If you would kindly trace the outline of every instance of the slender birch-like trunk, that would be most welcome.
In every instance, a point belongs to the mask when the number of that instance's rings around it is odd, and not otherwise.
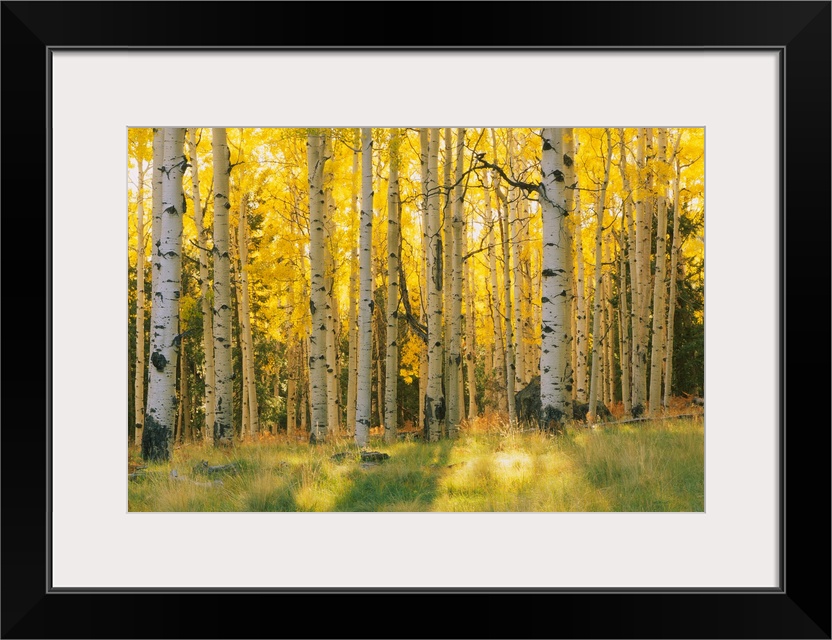
[[[310,443],[322,442],[326,438],[328,422],[327,416],[326,309],[327,302],[325,276],[326,267],[325,256],[326,229],[324,224],[325,210],[325,198],[323,180],[325,159],[324,150],[324,132],[314,129],[309,131],[307,145],[310,221],[309,227],[310,243],[311,293],[310,297],[311,329],[309,340],[309,390],[311,413]]]
[[[172,453],[172,440],[177,414],[176,374],[180,337],[177,332],[179,328],[179,306],[181,279],[182,223],[184,212],[184,194],[182,188],[182,178],[187,162],[184,152],[185,129],[180,128],[166,128],[164,134],[164,159],[160,169],[164,175],[162,184],[161,225],[159,243],[154,254],[154,269],[159,271],[153,294],[153,305],[151,315],[151,338],[147,409],[142,437],[142,458],[148,461],[169,460]]]
[[[494,384],[492,388],[495,404],[499,410],[507,410],[506,403],[507,402],[505,376],[505,351],[504,347],[500,305],[501,295],[498,277],[496,254],[496,244],[494,228],[498,222],[495,218],[491,200],[491,188],[484,182],[484,192],[486,215],[485,219],[488,226],[488,234],[487,239],[490,282],[490,305],[493,330],[493,345],[492,356]]]
[[[139,160],[138,179],[137,221],[136,225],[137,235],[137,258],[136,262],[137,290],[136,322],[135,326],[136,336],[136,347],[134,397],[134,431],[132,444],[141,443],[141,432],[144,416],[145,346],[145,298],[144,289],[145,267],[144,216],[143,193],[146,168],[143,160]]]
[[[647,293],[649,289],[650,235],[652,213],[645,201],[647,197],[643,175],[647,144],[648,130],[643,128],[638,130],[636,162],[640,174],[635,204],[635,254],[636,262],[635,279],[636,287],[634,292],[633,311],[635,317],[633,341],[632,410],[638,415],[644,410],[647,397],[647,315],[649,311],[647,301]]]
[[[670,284],[670,290],[668,304],[666,365],[664,403],[668,407],[672,387],[675,311],[676,303],[676,282],[678,266],[678,260],[680,249],[679,224],[681,206],[679,197],[680,193],[680,164],[677,152],[675,159],[675,172],[673,192],[673,239],[671,253]]]
[[[618,297],[619,357],[621,368],[622,401],[626,415],[631,415],[630,363],[629,314],[627,296],[627,273],[625,222],[627,215],[625,206],[624,218],[622,221],[621,236],[619,244]]]
[[[667,130],[661,127],[658,131],[658,150],[657,167],[659,172],[657,201],[658,213],[653,302],[653,314],[649,408],[651,416],[660,415],[662,408],[662,377],[664,366],[662,356],[664,348],[666,314],[666,284],[665,280],[666,266],[667,204],[667,182],[665,177],[667,152]]]
[[[515,402],[515,381],[516,373],[513,328],[514,322],[511,294],[510,261],[511,252],[509,247],[510,241],[508,230],[508,197],[504,195],[497,184],[495,189],[503,205],[497,209],[498,221],[500,232],[503,257],[503,306],[505,310],[505,373],[508,417],[510,425],[514,425],[516,421]]]
[[[605,349],[606,353],[605,362],[606,385],[605,402],[608,406],[615,402],[615,381],[614,338],[615,318],[612,306],[612,277],[610,271],[607,271],[604,276],[604,301],[606,316],[606,326],[604,331],[605,339]],[[610,249],[610,243],[608,242],[605,248],[605,262],[610,265],[613,264]]]
[[[399,358],[398,349],[398,328],[400,243],[399,184],[398,168],[399,162],[399,130],[394,128],[391,132],[390,147],[390,159],[388,189],[388,225],[387,229],[388,279],[386,349],[386,367],[384,437],[385,443],[395,443],[397,439],[398,389]]]
[[[621,176],[624,195],[623,201],[622,250],[623,254],[625,245],[629,260],[629,271],[625,274],[623,255],[621,271],[624,275],[619,293],[623,301],[623,305],[627,305],[627,281],[629,281],[630,304],[628,313],[627,306],[623,307],[625,313],[623,317],[627,324],[626,328],[622,326],[622,332],[626,340],[627,354],[627,367],[622,362],[622,370],[627,370],[629,391],[624,398],[625,412],[631,416],[636,405],[638,366],[637,344],[638,338],[639,316],[637,310],[640,303],[639,296],[639,272],[637,232],[637,221],[633,221],[633,194],[627,168],[627,150],[625,140],[625,129],[619,128],[619,171]]]
[[[246,439],[249,428],[248,375],[248,346],[244,338],[242,307],[242,290],[240,282],[239,257],[239,237],[238,228],[230,231],[231,238],[237,255],[232,255],[231,264],[231,278],[234,295],[233,305],[236,310],[237,318],[237,326],[236,341],[240,355],[240,368],[241,374],[240,378],[239,391],[241,414],[239,425],[238,437],[242,441]],[[233,353],[232,355],[232,368],[233,366]],[[234,335],[232,326],[232,337]]]
[[[249,293],[248,268],[248,226],[247,222],[248,196],[243,194],[240,201],[238,235],[240,266],[241,308],[241,336],[246,346],[246,356],[245,360],[246,372],[245,380],[248,405],[248,424],[250,437],[255,438],[260,431],[258,405],[256,392],[254,358],[254,351],[252,335]]]
[[[450,241],[452,245],[451,260],[447,267],[451,274],[451,288],[450,303],[446,324],[446,331],[449,335],[449,355],[447,364],[449,385],[447,430],[449,438],[457,438],[458,428],[463,415],[464,395],[462,391],[462,350],[461,345],[462,319],[462,291],[463,287],[462,248],[464,231],[463,222],[464,191],[462,184],[465,129],[459,127],[456,131],[454,186],[452,194],[452,219]],[[446,234],[446,242],[450,238]]]
[[[457,402],[455,398],[457,388],[456,381],[451,382],[451,352],[450,347],[451,337],[449,327],[452,320],[449,315],[452,303],[453,255],[453,242],[452,219],[453,195],[451,189],[451,179],[453,171],[453,144],[452,129],[447,127],[442,130],[444,138],[443,173],[442,197],[440,218],[441,234],[443,241],[443,256],[442,261],[443,267],[442,304],[444,312],[443,325],[443,355],[444,359],[443,370],[443,385],[446,401],[446,413],[443,428],[443,435],[447,434],[449,426],[451,404]]]
[[[468,420],[473,421],[477,416],[475,367],[476,363],[475,334],[476,312],[474,300],[474,289],[473,258],[469,258],[464,261],[463,270],[463,281],[466,310],[465,322],[466,338],[465,353],[468,388]],[[465,228],[462,235],[464,244],[462,251],[467,254],[469,229]]]
[[[582,236],[582,226],[580,218],[580,192],[576,197],[577,218],[576,239],[577,270],[576,285],[577,300],[576,305],[576,379],[575,383],[576,389],[576,394],[575,398],[578,403],[587,403],[588,393],[588,339],[587,332],[588,314],[586,294],[584,258]]]
[[[513,283],[514,301],[514,333],[515,341],[514,358],[515,386],[524,387],[527,379],[525,361],[524,330],[523,332],[524,315],[522,306],[523,294],[522,288],[523,278],[520,244],[522,240],[522,222],[519,215],[519,208],[516,202],[517,196],[515,189],[508,189],[509,236],[514,240],[510,244],[511,261],[514,275]],[[508,128],[508,149],[507,153],[510,163],[513,159],[515,150],[513,130]]]
[[[215,386],[215,421],[213,427],[213,441],[216,446],[232,446],[234,433],[232,407],[232,319],[229,214],[229,185],[230,163],[225,128],[214,128],[212,133],[213,147],[214,234],[212,255],[214,267],[213,299]]]
[[[422,234],[421,252],[420,305],[420,321],[423,326],[427,326],[428,251],[427,200],[428,160],[429,133],[427,128],[420,128],[420,185],[421,191],[419,200],[420,204],[420,222]],[[428,344],[423,342],[420,346],[419,373],[419,424],[424,430],[426,425],[425,402],[427,396],[428,378]]]
[[[199,166],[196,137],[196,129],[190,128],[188,142],[189,146],[193,193],[194,218],[199,246],[199,264],[200,298],[203,332],[203,348],[205,365],[204,396],[205,427],[203,431],[203,438],[207,442],[215,420],[214,411],[215,402],[214,397],[215,378],[214,363],[213,318],[209,294],[210,283],[209,279],[208,252],[209,236],[204,225],[204,217],[200,192]]]
[[[541,396],[541,426],[549,430],[562,431],[564,422],[571,418],[571,395],[568,384],[570,345],[567,333],[567,316],[569,312],[566,271],[571,266],[563,263],[565,252],[562,245],[569,241],[565,220],[567,213],[563,166],[562,131],[557,128],[544,128],[541,133],[542,142],[540,202],[542,211],[543,235],[543,246],[541,270],[541,347],[540,366]]]
[[[565,271],[566,280],[565,297],[565,319],[563,328],[564,334],[563,340],[568,344],[567,372],[564,383],[569,394],[570,402],[575,396],[574,374],[575,368],[575,347],[573,323],[574,314],[573,309],[574,304],[573,291],[575,286],[573,269],[574,259],[572,250],[573,244],[574,215],[575,207],[575,188],[577,184],[576,170],[574,166],[575,150],[574,132],[572,128],[561,128],[562,171],[564,175],[565,187],[564,191],[565,207],[563,222],[563,232],[565,236],[565,241],[560,243],[559,248],[562,254],[560,261]]]
[[[296,338],[291,340],[289,347],[289,352],[287,356],[287,398],[286,402],[287,410],[287,437],[291,438],[295,433],[297,429],[297,389],[299,368],[298,347]]]
[[[327,407],[327,433],[331,435],[337,435],[340,427],[339,420],[339,382],[337,378],[337,321],[336,304],[334,291],[335,267],[331,247],[330,248],[336,206],[332,192],[334,177],[331,162],[325,162],[324,183],[324,195],[325,199],[324,218],[325,237],[324,250],[325,275],[324,280],[326,304],[325,320],[326,324],[326,385]],[[324,157],[327,161],[332,155],[332,149],[329,135],[324,140]]]
[[[441,334],[442,324],[443,248],[440,223],[438,169],[439,129],[434,128],[429,130],[427,162],[427,180],[424,186],[427,198],[427,239],[428,247],[427,260],[428,280],[426,284],[428,289],[428,381],[425,400],[425,439],[432,442],[440,439],[446,411],[446,405],[442,387],[443,345]]]
[[[360,296],[358,312],[358,325],[357,390],[355,438],[359,447],[365,447],[368,443],[371,417],[372,371],[372,327],[374,304],[372,293],[372,234],[373,212],[373,152],[372,129],[363,127],[361,131],[362,155],[362,187],[359,240],[359,266]]]
[[[592,358],[590,378],[587,420],[593,422],[595,418],[599,391],[601,390],[600,359],[603,352],[604,344],[601,334],[601,324],[603,289],[602,282],[602,250],[603,216],[606,203],[606,191],[609,183],[611,159],[612,152],[610,131],[606,129],[607,153],[605,164],[603,183],[599,195],[596,226],[595,259],[595,275],[594,310],[592,340]]]
[[[347,410],[346,414],[348,424],[354,420],[356,407],[358,338],[357,329],[358,266],[358,255],[356,238],[350,230],[350,249],[348,254],[350,266],[349,299],[349,351],[347,401]],[[352,173],[353,183],[353,198],[352,212],[357,218],[359,210],[359,195],[360,175],[359,152],[355,151],[353,155]]]
[[[187,359],[184,338],[180,345],[179,361],[180,365],[179,370],[179,408],[177,436],[177,441],[184,442],[190,439],[190,429],[191,415],[189,397],[188,382]]]
[[[164,128],[154,128],[152,143],[152,173],[151,186],[152,190],[151,201],[152,206],[151,219],[151,293],[150,305],[152,318],[152,308],[154,304],[153,293],[158,289],[158,269],[154,268],[155,257],[159,249],[162,221],[162,189],[164,173],[163,169],[164,159]],[[135,434],[135,442],[141,447],[146,410],[144,397],[141,403],[143,410],[140,423],[136,425]],[[146,383],[149,375],[149,367],[153,365],[149,361],[142,364],[142,384]],[[144,340],[141,348],[144,349]],[[151,324],[151,334],[153,329]]]

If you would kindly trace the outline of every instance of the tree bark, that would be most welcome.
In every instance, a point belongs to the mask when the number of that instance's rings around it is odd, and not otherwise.
[[[230,161],[225,128],[213,128],[214,226],[213,258],[214,268],[214,302],[213,307],[214,329],[215,391],[216,404],[213,431],[214,446],[232,446],[234,436],[232,396],[232,310],[230,272],[229,189]]]
[[[387,209],[388,209],[387,244],[388,263],[388,278],[386,348],[386,367],[384,437],[385,443],[396,443],[397,435],[399,354],[398,349],[398,327],[400,248],[399,181],[398,170],[400,149],[399,130],[394,128],[391,132]]]
[[[658,416],[662,410],[662,377],[664,366],[663,357],[665,333],[666,307],[666,284],[665,280],[666,268],[667,201],[666,161],[667,153],[667,130],[661,127],[658,131],[658,147],[657,169],[660,173],[658,180],[658,192],[657,196],[658,212],[653,303],[653,312],[649,412],[651,416]]]
[[[568,286],[567,270],[572,266],[564,263],[563,244],[568,242],[565,219],[567,212],[563,167],[562,132],[556,128],[544,128],[541,133],[542,143],[540,198],[543,228],[543,245],[541,277],[541,354],[540,358],[541,400],[541,426],[548,430],[561,431],[566,420],[571,417],[571,397],[568,377],[570,353],[567,318],[569,311],[567,290]]]
[[[577,220],[576,239],[577,268],[576,289],[577,296],[576,307],[576,378],[575,382],[576,390],[575,400],[579,403],[587,403],[588,399],[588,337],[587,333],[588,315],[587,300],[585,280],[585,263],[583,251],[582,232],[582,224],[580,218],[580,192],[576,197]]]
[[[324,279],[326,306],[325,320],[326,324],[326,346],[325,351],[326,361],[327,433],[331,435],[337,435],[340,429],[339,416],[340,412],[339,401],[339,382],[337,378],[337,318],[336,297],[334,289],[335,283],[335,267],[331,244],[335,222],[334,218],[336,207],[333,192],[334,175],[331,162],[326,162],[323,181],[325,198],[324,219],[325,236],[324,251],[325,275]],[[328,160],[333,155],[330,137],[326,136],[324,143],[324,157]]]
[[[612,150],[610,132],[607,128],[606,132],[607,144],[607,155],[602,186],[599,195],[596,227],[595,258],[595,275],[594,310],[592,340],[592,360],[590,376],[589,405],[587,420],[591,421],[595,419],[598,397],[602,384],[600,368],[600,359],[603,352],[604,342],[601,333],[601,324],[603,289],[602,282],[602,250],[603,216],[606,205],[606,193],[609,182]]]
[[[309,392],[311,411],[311,421],[310,442],[322,442],[326,439],[328,422],[327,415],[326,344],[326,296],[324,247],[326,240],[326,231],[324,223],[325,209],[325,198],[323,184],[323,173],[325,160],[324,149],[324,132],[313,129],[308,132],[307,150],[310,220],[309,230],[310,240],[310,271],[311,293],[310,297],[311,329],[309,340]]]
[[[372,129],[363,127],[361,131],[362,155],[362,187],[359,240],[359,265],[360,297],[358,313],[358,334],[359,338],[357,374],[356,430],[355,439],[359,447],[366,447],[368,443],[371,417],[372,371],[372,326],[374,306],[372,287],[372,235],[373,213],[373,152]]]
[[[240,264],[241,310],[241,333],[246,346],[246,355],[245,359],[246,373],[245,379],[246,387],[246,395],[248,402],[249,436],[254,439],[260,432],[258,405],[255,380],[254,349],[252,334],[249,292],[248,269],[248,225],[247,221],[248,203],[248,194],[242,194],[240,202],[238,236]]]
[[[670,286],[668,305],[666,362],[664,405],[668,406],[672,388],[673,358],[676,297],[676,282],[680,249],[679,227],[681,206],[680,201],[680,165],[677,153],[675,159],[675,170],[673,200],[673,239],[671,253]]]
[[[142,438],[142,458],[148,461],[169,460],[172,453],[172,439],[177,413],[176,386],[176,369],[180,338],[178,334],[181,268],[182,221],[184,214],[184,194],[182,188],[182,178],[187,162],[184,152],[185,129],[180,128],[166,128],[164,136],[164,162],[159,169],[163,169],[161,232],[155,253],[154,270],[158,270],[157,286],[153,291],[153,304],[151,316],[151,350],[149,374],[147,410]]]
[[[357,330],[357,307],[358,285],[358,255],[356,239],[351,226],[349,234],[350,246],[348,254],[350,267],[349,296],[349,349],[347,403],[347,423],[354,423],[356,411],[357,375],[358,335]],[[359,200],[360,174],[359,151],[353,153],[352,171],[353,187],[352,212],[355,217],[359,218]]]
[[[427,199],[427,241],[428,245],[427,262],[428,280],[426,284],[428,291],[428,381],[425,400],[425,440],[436,441],[441,438],[446,406],[442,386],[443,347],[442,336],[442,322],[443,250],[441,234],[439,204],[438,163],[438,154],[440,130],[435,128],[429,130],[427,162],[427,180],[424,186]]]
[[[456,131],[454,186],[452,194],[452,224],[451,228],[452,258],[449,266],[451,273],[451,286],[450,307],[448,311],[447,330],[449,337],[448,379],[449,383],[448,415],[447,425],[448,437],[452,439],[457,437],[459,424],[463,416],[464,395],[462,388],[462,349],[461,345],[462,321],[462,291],[463,287],[462,250],[464,235],[463,209],[464,205],[464,190],[462,185],[463,171],[465,129],[459,127]]]
[[[132,444],[141,443],[141,432],[144,416],[145,346],[145,298],[144,289],[145,267],[144,218],[144,193],[143,195],[145,172],[144,160],[139,160],[138,175],[137,226],[137,249],[136,272],[137,291],[136,322],[135,328],[136,334],[136,348],[134,394],[134,431]]]
[[[204,216],[200,192],[199,165],[196,136],[196,129],[188,129],[189,135],[188,139],[192,179],[194,216],[199,248],[199,264],[200,298],[203,332],[203,347],[205,367],[204,386],[204,401],[205,423],[203,430],[203,439],[207,442],[215,420],[214,409],[215,402],[214,397],[215,381],[213,327],[213,316],[209,293],[210,280],[209,276],[208,251],[209,237],[204,225]]]

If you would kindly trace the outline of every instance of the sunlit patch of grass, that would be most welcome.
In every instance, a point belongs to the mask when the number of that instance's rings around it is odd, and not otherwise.
[[[513,428],[492,418],[462,433],[457,440],[434,443],[402,442],[386,445],[374,439],[369,447],[390,454],[390,459],[378,465],[361,465],[355,443],[346,438],[315,446],[276,437],[239,445],[228,451],[201,444],[178,446],[170,462],[146,465],[145,476],[129,485],[130,511],[511,511],[702,511],[704,507],[704,435],[701,421],[687,420],[607,426],[597,429],[568,428],[562,437]],[[211,466],[234,464],[234,472],[208,475],[197,467],[204,459]],[[341,460],[330,459],[336,452],[345,454]],[[170,478],[174,468],[181,479]]]

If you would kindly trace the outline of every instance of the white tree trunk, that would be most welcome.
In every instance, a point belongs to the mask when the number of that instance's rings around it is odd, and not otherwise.
[[[576,216],[577,224],[575,236],[576,240],[577,269],[576,288],[577,299],[576,304],[576,325],[575,329],[576,343],[576,377],[575,381],[576,391],[575,399],[579,404],[587,403],[588,399],[588,339],[587,332],[588,314],[585,279],[585,264],[583,250],[581,217],[580,210],[580,192],[576,197]]]
[[[153,295],[153,304],[151,316],[151,336],[147,410],[142,438],[142,459],[150,461],[170,459],[172,452],[172,440],[177,414],[176,370],[180,339],[179,332],[179,305],[181,278],[182,221],[184,214],[184,194],[182,188],[182,178],[187,162],[184,152],[185,129],[180,128],[166,128],[164,134],[164,159],[160,168],[164,174],[162,185],[161,224],[159,243],[154,254],[154,269],[159,271]]]
[[[310,272],[311,293],[310,297],[311,329],[309,340],[309,395],[311,411],[311,421],[310,442],[315,443],[325,440],[327,433],[326,325],[326,315],[325,254],[326,231],[324,222],[325,210],[325,197],[323,185],[323,175],[325,159],[324,148],[324,133],[314,129],[309,131],[307,145],[310,221],[309,227],[310,241]]]
[[[194,218],[199,246],[199,263],[200,297],[203,331],[203,348],[205,363],[204,386],[204,406],[205,424],[203,430],[203,439],[207,442],[212,431],[215,418],[214,412],[215,408],[214,392],[215,382],[213,326],[213,315],[208,293],[210,285],[208,258],[208,252],[209,236],[204,226],[204,217],[200,192],[199,166],[196,137],[196,130],[192,128],[189,132],[189,146],[193,193]]]
[[[466,336],[465,353],[468,388],[468,420],[473,421],[477,416],[475,367],[476,363],[475,334],[476,312],[474,300],[474,293],[473,258],[469,258],[464,261],[463,278],[464,293],[466,308],[465,324]],[[467,254],[469,229],[465,228],[463,232],[463,239],[464,245],[462,251]]]
[[[649,311],[648,304],[650,248],[650,243],[652,213],[646,201],[648,196],[645,188],[642,175],[644,167],[647,144],[648,130],[643,128],[638,130],[636,162],[640,175],[635,205],[636,217],[635,221],[636,233],[635,243],[636,261],[636,288],[634,294],[633,312],[635,316],[635,323],[633,339],[633,349],[632,398],[633,411],[639,413],[644,410],[647,397],[647,323]]]
[[[440,130],[435,128],[429,130],[427,162],[427,179],[424,187],[427,198],[427,241],[428,245],[427,262],[428,280],[426,284],[428,292],[428,381],[425,400],[425,433],[427,441],[436,441],[441,438],[446,409],[442,386],[442,374],[443,360],[442,323],[443,248],[441,234],[439,205],[438,156]]]
[[[359,273],[360,287],[358,315],[358,337],[357,392],[355,438],[359,447],[366,447],[368,443],[371,417],[372,369],[372,326],[374,306],[372,291],[372,235],[373,213],[373,152],[372,129],[363,127],[361,131],[362,155],[362,188],[359,237]]]
[[[331,435],[337,435],[340,429],[339,416],[340,411],[339,402],[339,391],[340,385],[337,375],[338,366],[337,361],[337,344],[338,320],[335,289],[335,266],[331,246],[333,231],[335,223],[334,218],[336,207],[333,192],[334,173],[331,162],[325,162],[324,182],[325,202],[324,217],[325,239],[324,248],[326,303],[326,346],[325,353],[326,357],[327,433]],[[326,160],[332,157],[332,148],[329,136],[324,141],[324,154]]]
[[[385,443],[395,443],[397,438],[399,353],[398,348],[399,267],[400,226],[399,203],[399,178],[398,174],[399,154],[399,130],[394,128],[391,132],[390,147],[390,158],[387,205],[388,210],[387,245],[388,291],[387,295],[386,366],[384,438]]]
[[[462,391],[462,346],[461,348],[463,287],[462,248],[464,240],[464,224],[463,220],[464,192],[462,184],[463,170],[465,129],[459,127],[456,131],[454,186],[452,197],[452,227],[451,231],[452,249],[452,260],[448,267],[451,272],[451,295],[447,321],[447,331],[449,335],[449,347],[448,370],[449,389],[454,393],[449,393],[448,406],[448,437],[452,439],[457,437],[459,424],[463,416],[464,395]]]
[[[561,128],[562,171],[564,175],[565,187],[564,193],[565,205],[565,212],[563,222],[563,232],[565,236],[565,242],[560,243],[561,261],[566,272],[564,339],[568,343],[569,356],[567,360],[568,370],[564,380],[569,395],[570,403],[575,396],[575,386],[574,375],[576,363],[576,354],[574,336],[574,305],[573,292],[575,284],[574,279],[573,233],[574,225],[575,197],[577,182],[576,170],[574,166],[575,150],[574,134],[572,128]]]
[[[248,405],[248,418],[249,436],[254,439],[259,433],[259,415],[256,391],[254,359],[254,350],[252,334],[249,294],[248,267],[248,226],[247,221],[248,199],[247,194],[242,194],[240,202],[238,236],[240,264],[241,308],[241,326],[242,338],[246,346],[246,356],[245,360],[246,372],[245,380]]]
[[[357,318],[358,272],[358,256],[356,239],[351,229],[349,233],[350,247],[348,252],[350,268],[349,295],[349,350],[347,404],[347,410],[346,414],[348,423],[355,420],[357,383],[357,359],[358,347]],[[352,173],[353,179],[353,201],[352,212],[358,219],[359,205],[360,171],[359,152],[355,151],[353,155]]]
[[[679,197],[680,193],[680,165],[678,155],[676,155],[673,200],[673,240],[671,254],[670,289],[668,304],[667,335],[666,365],[664,403],[666,407],[669,403],[672,387],[674,336],[675,310],[676,304],[676,281],[680,248],[679,223],[681,205]]]
[[[513,329],[514,325],[514,317],[511,296],[510,259],[511,251],[509,246],[511,242],[508,229],[508,213],[509,203],[507,195],[503,194],[498,185],[495,190],[498,194],[503,206],[497,209],[498,220],[500,232],[503,258],[503,306],[505,310],[505,371],[507,406],[510,425],[516,425],[515,398],[515,389],[516,373]]]
[[[625,246],[626,246],[624,222],[622,220],[621,238],[619,245],[618,301],[619,351],[619,358],[621,369],[622,400],[625,414],[630,416],[632,407],[631,402],[630,371],[630,350],[629,327],[630,322],[627,297],[627,264]],[[628,215],[625,207],[624,220]]]
[[[542,141],[540,200],[542,212],[543,236],[541,299],[541,350],[540,361],[541,401],[541,426],[549,430],[561,431],[566,420],[571,417],[571,396],[568,379],[570,352],[567,318],[569,311],[567,269],[572,267],[563,261],[566,254],[563,247],[569,240],[566,228],[566,199],[563,169],[562,132],[556,128],[544,128],[541,133]]]
[[[229,177],[230,171],[229,154],[225,128],[214,128],[212,133],[213,141],[214,240],[213,245],[214,281],[213,285],[214,351],[215,373],[215,422],[213,426],[213,439],[215,446],[232,446],[234,436],[232,396],[232,322],[230,238],[229,223]]]
[[[666,270],[667,199],[666,161],[667,155],[667,130],[661,127],[658,131],[658,148],[657,169],[660,173],[657,193],[658,213],[653,304],[652,342],[649,407],[651,416],[659,415],[662,410],[662,385],[664,340],[666,336],[666,284],[665,280]]]
[[[488,226],[487,247],[490,281],[490,289],[489,294],[492,325],[492,372],[493,376],[491,392],[494,403],[498,410],[507,410],[506,401],[507,403],[505,376],[505,351],[503,341],[503,331],[501,317],[500,301],[502,297],[499,284],[496,255],[496,243],[494,227],[499,222],[495,219],[491,196],[491,189],[488,183],[489,175],[487,172],[484,183],[485,221]]]
[[[595,275],[594,310],[592,340],[592,360],[590,378],[587,420],[591,421],[595,420],[598,397],[602,385],[600,366],[600,360],[604,346],[604,341],[601,335],[601,324],[603,289],[602,280],[602,240],[604,212],[606,205],[606,192],[609,182],[611,158],[612,153],[610,132],[606,129],[607,149],[603,182],[599,195],[596,228]]]
[[[299,369],[301,363],[298,354],[297,339],[293,339],[290,343],[287,358],[287,397],[286,403],[287,411],[287,437],[290,438],[294,437],[297,427],[297,408],[298,400],[297,396]]]
[[[138,173],[139,182],[138,186],[137,219],[136,227],[137,235],[137,258],[136,263],[137,293],[136,322],[135,326],[136,336],[135,380],[134,389],[134,442],[141,445],[141,431],[145,413],[144,402],[145,360],[145,297],[144,290],[145,268],[144,216],[143,194],[145,174],[144,160],[139,162]]]

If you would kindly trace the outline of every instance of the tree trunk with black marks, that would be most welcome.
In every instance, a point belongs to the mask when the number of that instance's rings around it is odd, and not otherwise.
[[[135,378],[134,385],[134,424],[131,444],[141,443],[141,431],[144,418],[145,344],[145,295],[144,290],[145,268],[144,216],[144,196],[143,192],[146,169],[143,160],[140,159],[138,169],[138,180],[137,221],[136,225],[137,237],[137,249],[136,272],[137,291],[136,322],[135,326],[136,336]]]
[[[374,313],[372,259],[373,191],[373,152],[372,129],[362,128],[361,133],[362,155],[362,186],[359,239],[359,277],[360,287],[358,317],[357,398],[356,407],[355,440],[359,447],[366,447],[368,443],[372,405],[372,325]]]
[[[605,344],[605,340],[602,336],[601,324],[603,309],[602,256],[602,242],[604,211],[606,206],[606,193],[609,182],[612,150],[610,132],[607,128],[606,132],[607,146],[607,155],[605,163],[604,176],[598,199],[596,229],[595,254],[594,300],[592,342],[592,359],[591,364],[587,420],[591,421],[595,420],[598,397],[602,392],[602,383],[600,362]]]
[[[541,404],[540,424],[542,428],[558,432],[562,430],[564,422],[571,416],[571,396],[568,379],[570,352],[567,315],[570,309],[567,292],[568,282],[567,271],[572,265],[564,263],[565,250],[562,246],[570,240],[566,228],[566,200],[563,168],[562,133],[559,128],[545,128],[541,130],[542,144],[540,199],[543,229],[543,246],[541,270],[541,353],[540,358],[541,386],[540,390]]]
[[[350,248],[348,253],[350,268],[349,293],[349,345],[348,378],[346,412],[347,426],[354,422],[356,413],[357,373],[358,337],[357,328],[358,267],[358,255],[356,238],[350,229]],[[360,163],[360,153],[356,150],[353,155],[352,171],[353,187],[352,212],[357,218],[359,215]]]
[[[425,400],[425,439],[432,442],[440,439],[446,411],[446,406],[442,386],[443,349],[442,334],[442,322],[443,250],[441,234],[439,205],[438,156],[440,129],[434,128],[428,131],[427,178],[424,188],[427,200],[427,271],[428,309],[427,313],[428,331],[428,381]]]
[[[663,357],[667,315],[666,308],[666,245],[667,223],[667,189],[666,170],[667,148],[667,129],[661,127],[658,131],[658,156],[655,165],[659,174],[656,180],[658,191],[656,195],[658,211],[656,249],[653,300],[652,346],[651,353],[649,409],[649,416],[658,416],[662,411],[662,377],[664,366]]]
[[[326,306],[327,302],[325,276],[325,253],[326,231],[324,222],[325,210],[325,198],[323,180],[324,165],[326,158],[324,154],[324,132],[314,129],[308,131],[307,150],[310,220],[309,224],[310,244],[310,279],[311,287],[310,298],[311,332],[309,338],[309,393],[311,413],[310,442],[322,442],[326,439],[328,422],[327,415],[326,342]]]
[[[203,438],[207,442],[215,420],[215,402],[214,395],[215,379],[213,327],[213,316],[209,293],[210,281],[209,274],[208,251],[209,237],[204,225],[204,216],[200,192],[199,167],[196,136],[196,129],[188,129],[189,135],[188,142],[189,146],[193,194],[194,219],[199,247],[200,302],[202,316],[204,360],[205,364],[204,397],[205,427],[203,431]]]
[[[388,211],[387,242],[388,296],[387,294],[386,365],[384,439],[385,443],[395,443],[397,438],[398,390],[399,357],[398,346],[398,326],[400,249],[399,180],[398,174],[400,134],[398,129],[392,129],[391,134],[387,207]]]
[[[154,252],[154,269],[159,271],[154,291],[151,317],[151,335],[147,409],[142,437],[142,458],[147,461],[169,460],[172,453],[172,440],[177,414],[176,373],[180,339],[179,331],[179,309],[181,278],[182,222],[185,211],[182,178],[187,162],[184,152],[185,129],[179,128],[166,128],[164,134],[164,159],[160,168],[162,175],[161,229],[159,240]]]
[[[251,322],[248,270],[248,225],[247,221],[248,203],[248,197],[246,193],[241,196],[239,215],[238,238],[240,265],[241,310],[241,338],[245,345],[245,355],[244,364],[246,368],[245,382],[248,405],[248,436],[254,438],[260,433],[259,414],[255,381],[254,350]]]
[[[463,211],[464,203],[464,190],[462,185],[463,171],[465,129],[458,128],[456,132],[454,186],[452,193],[452,219],[450,236],[452,245],[451,262],[448,266],[451,273],[451,286],[450,307],[448,311],[447,324],[449,355],[447,363],[449,384],[447,430],[450,439],[457,438],[459,424],[463,416],[464,395],[462,381],[462,308],[463,290],[462,248],[464,237]]]
[[[336,207],[333,191],[334,174],[331,162],[326,162],[323,181],[325,201],[324,214],[324,227],[325,231],[324,254],[325,271],[324,284],[326,292],[325,316],[326,326],[326,345],[325,349],[326,361],[327,431],[330,435],[337,435],[340,429],[339,384],[337,377],[337,315],[336,298],[334,290],[335,276],[335,265],[331,246],[334,226]],[[330,159],[333,153],[330,137],[326,136],[324,143],[324,159]]]
[[[465,353],[468,389],[468,407],[467,416],[469,421],[474,420],[477,416],[476,391],[476,379],[475,375],[476,365],[476,352],[475,335],[476,313],[474,298],[474,292],[475,288],[473,272],[473,258],[469,258],[464,261],[463,270],[463,277],[464,295],[466,308],[465,323],[466,336]],[[464,244],[462,250],[467,255],[469,229],[465,228],[462,235]]]
[[[234,434],[232,398],[232,322],[230,237],[229,220],[229,189],[230,161],[225,128],[213,128],[213,143],[214,238],[213,247],[214,281],[213,285],[214,301],[213,308],[214,330],[215,396],[215,422],[213,426],[213,440],[215,446],[232,446]]]
[[[668,302],[666,365],[664,400],[665,407],[669,404],[672,386],[674,336],[675,311],[676,303],[676,281],[681,240],[679,236],[680,211],[681,207],[680,200],[680,165],[677,153],[675,159],[675,171],[673,193],[673,239],[671,253],[670,284],[670,290]]]
[[[580,218],[580,192],[576,197],[577,216],[576,241],[577,268],[576,287],[576,324],[575,328],[576,348],[576,361],[575,384],[576,388],[575,401],[581,404],[586,404],[588,396],[588,310],[585,279],[585,266],[582,237],[582,224]]]

